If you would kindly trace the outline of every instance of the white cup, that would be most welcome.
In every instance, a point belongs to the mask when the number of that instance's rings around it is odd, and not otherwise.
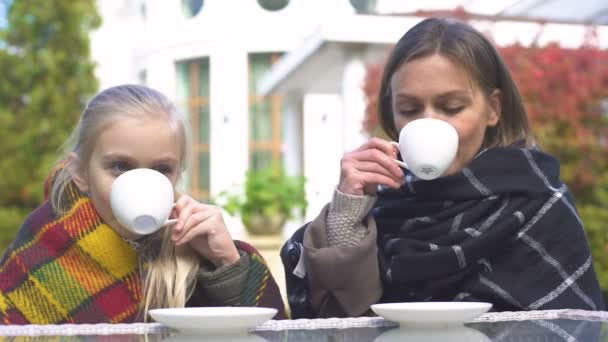
[[[168,178],[161,173],[151,169],[143,168],[129,170],[116,178],[112,184],[110,198],[110,204],[115,217],[122,226],[131,231],[139,235],[145,235],[153,233],[165,225],[173,223],[177,220],[168,220],[174,205],[174,190],[172,184]]]
[[[396,161],[402,166],[408,169],[418,177],[425,180],[429,180],[437,178],[443,175],[452,163],[457,153],[459,141],[456,129],[450,124],[442,120],[431,118],[424,118],[412,121],[402,128],[399,135],[399,141],[398,145],[403,162]]]

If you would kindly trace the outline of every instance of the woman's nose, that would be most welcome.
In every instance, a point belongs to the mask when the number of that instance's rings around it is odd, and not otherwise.
[[[440,119],[440,116],[436,111],[432,110],[428,109],[430,110],[425,110],[422,114],[421,118],[429,118]]]

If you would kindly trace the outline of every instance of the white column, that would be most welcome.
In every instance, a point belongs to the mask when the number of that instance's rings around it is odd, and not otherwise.
[[[249,134],[248,127],[249,123],[248,112],[248,76],[247,55],[245,51],[233,48],[228,45],[220,45],[217,50],[212,52],[210,58],[210,111],[211,115],[210,146],[210,192],[212,197],[224,190],[232,189],[236,185],[242,185],[244,181],[244,175],[248,167],[248,144]]]
[[[145,69],[147,73],[147,85],[161,92],[168,97],[175,103],[177,98],[177,79],[175,63],[177,62],[168,53],[158,53],[160,54],[151,55],[146,59],[141,59],[145,64]]]
[[[339,180],[340,162],[343,153],[342,144],[343,139],[341,126],[342,106],[339,95],[323,94],[306,94],[303,101],[304,135],[304,175],[307,179],[306,188],[307,199],[309,204],[306,215],[306,221],[311,220],[317,216],[323,206],[330,201],[334,190]]]
[[[354,58],[348,62],[345,67],[342,82],[342,99],[343,103],[342,124],[342,129],[344,130],[343,145],[344,151],[350,151],[355,149],[367,140],[368,136],[362,129],[362,123],[364,118],[365,106],[366,106],[364,93],[362,89],[363,84],[366,73],[366,69],[364,64],[359,58]]]
[[[137,13],[130,3],[120,1],[97,1],[98,10],[103,19],[101,26],[90,33],[90,40],[91,58],[96,62],[95,75],[99,82],[99,90],[122,84],[137,82],[137,67],[134,63],[134,52],[139,43],[137,39],[141,31],[141,26],[137,25]]]
[[[285,169],[289,175],[303,174],[302,164],[303,152],[303,132],[302,103],[301,96],[297,95],[288,95],[283,97],[282,130],[281,134],[283,143],[282,150]]]

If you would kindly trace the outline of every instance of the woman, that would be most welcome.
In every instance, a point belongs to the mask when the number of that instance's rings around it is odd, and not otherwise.
[[[490,301],[496,311],[570,308],[601,310],[603,306],[587,240],[573,201],[566,187],[559,179],[559,164],[554,158],[535,148],[522,100],[506,66],[490,42],[470,26],[455,21],[431,18],[424,20],[409,30],[394,47],[386,65],[380,89],[379,103],[382,127],[391,139],[396,140],[401,129],[411,121],[422,118],[435,118],[450,123],[458,132],[459,146],[453,163],[441,178],[426,182],[399,168],[393,159],[398,157],[398,150],[390,141],[374,138],[342,157],[340,179],[332,200],[313,221],[296,233],[282,249],[288,284],[288,295],[293,317],[361,316],[367,313],[371,304],[382,302],[445,301]]]

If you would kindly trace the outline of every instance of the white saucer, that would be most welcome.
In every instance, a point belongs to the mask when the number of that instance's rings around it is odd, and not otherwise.
[[[383,333],[376,338],[374,342],[443,342],[447,341],[452,342],[491,342],[490,338],[478,330],[463,326],[454,326],[452,327],[439,328],[435,327],[418,328],[414,327],[401,327],[393,329]]]
[[[268,340],[260,336],[256,335],[252,333],[244,333],[242,334],[215,334],[211,335],[207,334],[202,335],[200,334],[185,334],[187,335],[178,334],[162,340],[164,342],[202,342],[200,341],[209,342],[267,342]]]
[[[412,302],[408,303],[388,303],[371,305],[371,309],[377,314],[385,319],[399,323],[400,325],[417,326],[451,326],[460,325],[470,321],[488,311],[493,305],[489,303],[477,302]]]
[[[149,311],[151,317],[156,321],[164,324],[183,333],[190,334],[236,334],[241,333],[245,334],[250,329],[254,328],[259,325],[275,316],[278,310],[273,308],[251,307],[192,307],[190,308],[177,308],[155,309]]]

